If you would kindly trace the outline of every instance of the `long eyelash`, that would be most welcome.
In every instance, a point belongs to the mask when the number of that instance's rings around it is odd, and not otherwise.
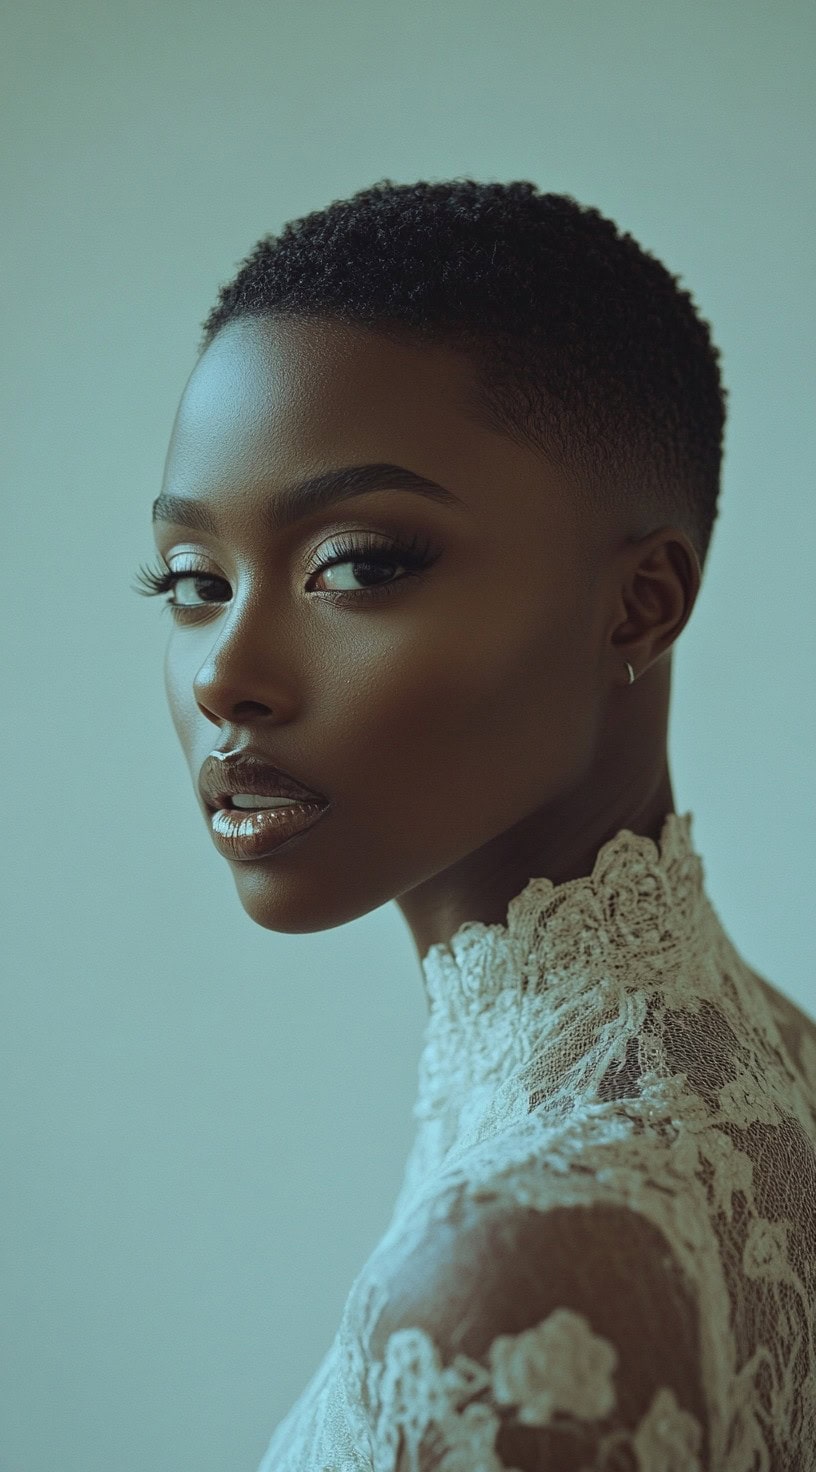
[[[313,576],[336,564],[348,561],[373,566],[398,564],[414,571],[426,565],[429,559],[431,543],[416,532],[410,541],[393,540],[387,545],[368,534],[359,534],[357,538],[348,534],[341,534],[332,539],[335,550],[332,556],[321,561],[312,571]],[[354,590],[350,590],[355,597]]]
[[[331,557],[323,560],[312,569],[310,576],[314,576],[337,564],[349,561],[368,566],[399,565],[405,567],[410,575],[419,571],[428,564],[431,542],[415,533],[409,543],[394,539],[387,547],[365,533],[357,538],[342,534],[333,539],[334,551]],[[141,566],[136,580],[142,585],[133,589],[143,596],[154,596],[171,592],[179,580],[189,578],[212,582],[224,582],[221,578],[191,566],[182,570],[172,570],[161,557],[156,567]],[[369,589],[353,590],[331,590],[327,596],[357,598],[366,595],[389,591],[393,584],[381,584]],[[183,609],[189,614],[199,611],[197,607],[174,604],[168,599],[168,607]]]
[[[143,596],[154,596],[167,591],[172,585],[174,577],[166,563],[162,560],[158,567],[153,568],[141,565],[137,579],[137,583],[141,583],[143,587],[135,587],[134,590]]]

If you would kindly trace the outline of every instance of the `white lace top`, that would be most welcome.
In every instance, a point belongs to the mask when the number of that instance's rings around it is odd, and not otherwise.
[[[623,829],[600,849],[591,876],[558,884],[535,877],[508,907],[507,926],[469,922],[422,959],[431,1006],[419,1066],[415,1137],[389,1227],[351,1286],[333,1345],[272,1438],[258,1472],[695,1472],[812,1472],[816,1467],[816,1028],[783,1041],[784,1001],[740,959],[707,897],[689,814],[666,816],[659,844]]]

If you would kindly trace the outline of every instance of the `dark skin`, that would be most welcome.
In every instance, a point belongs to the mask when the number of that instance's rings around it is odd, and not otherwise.
[[[209,605],[171,633],[164,670],[171,713],[195,786],[202,761],[213,748],[252,742],[273,762],[330,799],[331,809],[303,839],[259,861],[230,861],[241,902],[255,922],[277,932],[304,933],[337,927],[395,899],[421,956],[467,921],[506,924],[508,904],[535,875],[560,882],[590,874],[600,846],[624,827],[657,840],[674,803],[666,752],[672,646],[692,613],[702,578],[692,541],[678,526],[657,525],[648,512],[579,513],[566,475],[542,455],[477,422],[468,400],[474,372],[464,353],[415,343],[400,343],[335,321],[243,318],[222,328],[189,377],[173,427],[162,490],[204,501],[219,517],[220,535],[156,523],[156,545],[172,567],[202,567],[229,586],[179,583],[179,601]],[[369,461],[396,463],[442,483],[463,505],[443,506],[404,490],[374,490],[271,535],[261,524],[260,507],[283,484],[329,468]],[[351,561],[313,576],[339,535],[370,533],[382,545],[417,533],[431,540],[434,561],[415,577],[397,563],[361,578]],[[398,583],[389,596],[366,597],[375,581]],[[327,589],[351,590],[342,605],[324,597]]]

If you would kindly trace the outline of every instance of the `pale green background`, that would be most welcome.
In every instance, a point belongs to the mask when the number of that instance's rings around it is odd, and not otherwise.
[[[252,924],[206,831],[166,707],[161,670],[170,617],[129,590],[139,562],[154,559],[149,522],[177,403],[215,292],[262,233],[379,179],[527,179],[601,208],[680,274],[714,328],[731,397],[721,511],[701,597],[677,648],[670,751],[678,812],[691,808],[712,898],[744,957],[814,1016],[814,703],[813,104],[816,13],[809,2],[654,3],[251,3],[38,4],[9,7],[3,25],[3,594],[4,928],[0,1448],[1,1472],[254,1472],[271,1433],[330,1343],[350,1284],[386,1224],[414,1127],[410,1115],[426,1003],[412,941],[395,905],[322,935],[278,936]]]

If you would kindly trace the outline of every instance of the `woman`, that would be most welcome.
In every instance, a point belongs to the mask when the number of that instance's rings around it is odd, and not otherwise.
[[[726,395],[709,329],[675,276],[598,211],[525,183],[456,182],[406,186],[386,180],[262,239],[218,297],[176,417],[154,521],[161,566],[141,576],[149,592],[172,592],[174,627],[165,665],[168,699],[204,815],[252,920],[270,930],[299,934],[339,926],[395,899],[417,945],[429,1007],[415,1112],[417,1131],[390,1226],[351,1288],[333,1346],[272,1439],[260,1472],[528,1471],[628,1466],[672,1472],[812,1469],[815,1440],[816,1025],[742,961],[709,902],[688,814],[676,814],[666,748],[673,649],[698,597],[717,509]]]

